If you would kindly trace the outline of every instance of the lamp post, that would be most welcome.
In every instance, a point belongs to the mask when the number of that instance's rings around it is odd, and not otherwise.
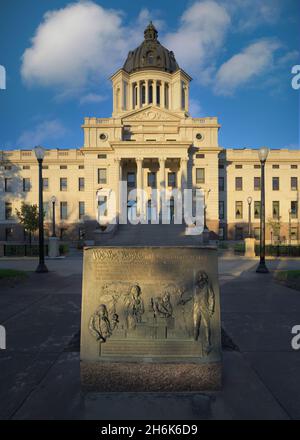
[[[55,226],[55,211],[56,197],[54,196],[52,196],[50,200],[52,205],[52,237],[56,237]]]
[[[261,198],[260,221],[260,261],[258,266],[256,270],[257,273],[267,273],[269,272],[266,266],[265,261],[265,164],[269,153],[269,149],[267,147],[263,147],[259,149],[258,155],[261,165]]]
[[[43,192],[42,169],[42,165],[45,153],[44,148],[40,146],[36,146],[34,149],[36,157],[38,162],[39,172],[39,263],[36,269],[36,273],[42,273],[49,272],[45,264],[44,253],[44,224],[43,201]]]
[[[247,199],[248,207],[248,236],[250,239],[252,235],[251,230],[251,208],[252,198],[250,195]]]
[[[208,190],[205,190],[204,207],[204,230],[208,230],[207,223],[206,224],[207,218],[207,200],[209,196],[209,194],[211,190],[210,189],[206,189]]]

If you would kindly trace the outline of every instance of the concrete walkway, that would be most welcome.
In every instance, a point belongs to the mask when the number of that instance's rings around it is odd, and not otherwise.
[[[300,419],[300,353],[291,350],[291,326],[300,323],[300,293],[282,286],[274,282],[272,275],[259,275],[255,273],[256,261],[239,258],[220,260],[220,275],[222,310],[222,324],[227,333],[238,347],[240,351],[224,351],[224,386],[222,392],[205,394],[109,394],[82,396],[80,392],[78,339],[80,320],[81,282],[81,258],[80,256],[47,262],[51,273],[40,275],[32,273],[25,282],[14,287],[0,286],[0,323],[7,328],[7,350],[0,352],[1,375],[0,382],[0,419],[30,419],[95,418],[104,419],[125,418],[150,419],[247,419]],[[36,260],[1,260],[0,266],[31,270],[36,267]],[[272,260],[268,266],[273,269],[294,267],[297,262]]]

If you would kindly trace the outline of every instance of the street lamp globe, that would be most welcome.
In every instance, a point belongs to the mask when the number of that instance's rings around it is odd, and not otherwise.
[[[45,148],[41,146],[38,146],[34,147],[34,149],[37,160],[43,160],[45,155]]]
[[[261,147],[258,152],[259,159],[261,162],[265,162],[267,159],[269,152],[269,148],[267,147]]]
[[[55,204],[57,200],[55,196],[52,196],[50,200],[51,203],[54,204]]]
[[[250,195],[247,199],[248,204],[251,205],[252,201],[252,197]]]

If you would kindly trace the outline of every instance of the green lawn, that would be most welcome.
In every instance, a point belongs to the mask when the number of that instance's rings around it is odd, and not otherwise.
[[[295,280],[300,279],[300,270],[290,270],[286,271],[279,271],[275,273],[275,277],[276,279],[284,281],[285,280]]]
[[[0,279],[4,279],[19,278],[23,278],[27,277],[27,273],[23,271],[11,269],[0,269]]]

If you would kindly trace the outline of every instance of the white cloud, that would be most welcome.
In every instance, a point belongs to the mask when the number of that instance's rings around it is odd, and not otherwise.
[[[235,23],[234,30],[239,31],[250,31],[262,25],[273,25],[277,23],[280,17],[281,11],[281,4],[280,0],[225,0],[224,4],[233,19]]]
[[[99,103],[104,101],[108,99],[108,96],[104,96],[99,94],[93,93],[89,93],[81,97],[79,101],[81,105],[92,103]]]
[[[230,16],[224,7],[216,2],[211,0],[196,2],[185,11],[181,17],[179,29],[173,33],[168,33],[163,40],[166,46],[173,51],[180,66],[193,74],[199,75],[203,73],[209,62],[213,62],[217,52],[221,49],[230,25]]]
[[[44,16],[42,22],[38,27],[29,48],[23,53],[21,73],[24,80],[29,84],[52,85],[67,87],[67,89],[74,89],[85,86],[91,76],[97,73],[101,78],[106,77],[119,67],[120,59],[126,56],[128,46],[133,38],[133,34],[124,32],[121,19],[121,12],[105,9],[90,1],[81,1],[83,2],[72,3],[61,9],[47,12]]]
[[[17,141],[17,145],[20,147],[33,147],[36,145],[42,144],[49,141],[58,140],[64,136],[67,132],[67,130],[64,126],[59,120],[55,119],[55,120],[44,121],[36,125],[33,129],[24,131],[20,136]]]
[[[214,87],[215,93],[221,95],[230,95],[234,93],[236,89],[260,76],[273,68],[274,56],[274,52],[281,46],[276,40],[265,39],[256,42],[248,46],[241,52],[233,56],[220,67],[216,75]]]

